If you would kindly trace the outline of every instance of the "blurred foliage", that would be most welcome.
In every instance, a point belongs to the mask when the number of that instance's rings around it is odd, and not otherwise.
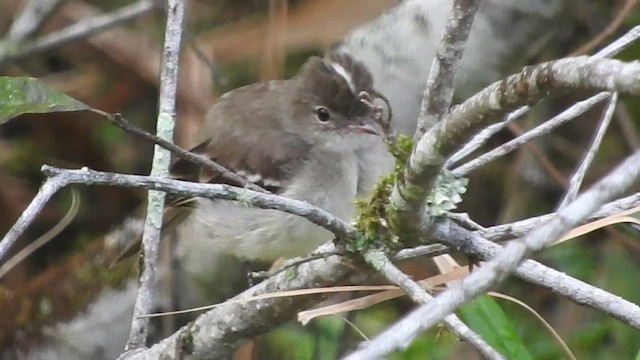
[[[86,166],[97,169],[144,174],[148,172],[152,146],[133,138],[92,115],[75,113],[25,115],[0,126],[0,207],[0,229],[5,233],[31,200],[42,179],[39,169],[43,163],[69,167]],[[115,42],[94,44],[86,40],[0,67],[0,76],[37,76],[50,86],[96,108],[120,112],[140,126],[153,130],[156,113],[157,89],[152,66],[117,57],[155,59],[147,44],[157,51],[163,35],[162,16],[146,16],[125,27]],[[264,33],[257,37],[247,36],[240,45],[216,48],[211,33],[229,37],[253,33],[268,21],[267,2],[258,0],[218,1],[189,0],[189,31],[213,60],[222,53],[219,69],[228,81],[221,90],[195,82],[181,91],[178,103],[180,133],[188,134],[200,120],[204,109],[199,105],[212,103],[214,95],[258,80],[264,59],[244,48],[264,49]],[[484,225],[508,222],[553,210],[563,189],[525,149],[488,165],[472,174],[461,208]],[[518,279],[509,279],[499,289],[524,301],[544,316],[557,330],[578,358],[588,360],[640,359],[640,333],[614,319],[573,303]],[[640,239],[637,231],[622,225],[572,240],[544,251],[536,258],[577,278],[601,287],[635,303],[640,303],[640,290],[637,285],[640,272]],[[64,261],[89,248],[95,254],[95,244],[106,231],[121,220],[137,206],[144,193],[128,189],[84,187],[80,215],[60,237],[40,250],[5,278],[2,287],[12,289],[48,269],[64,265]],[[483,297],[459,310],[462,318],[505,354],[514,359],[556,359],[564,357],[559,346],[531,315],[514,304]],[[256,359],[332,359],[353,349],[364,339],[338,316],[314,320],[307,328],[293,323],[269,334],[256,342]],[[572,174],[598,123],[602,110],[597,108],[534,144],[566,179]],[[638,145],[640,122],[640,100],[623,97],[617,115],[587,176],[587,184],[598,178]],[[615,14],[610,1],[594,0],[576,4],[575,15],[579,21],[565,33],[558,34],[558,45],[546,47],[534,62],[563,56],[595,36]],[[407,349],[391,359],[466,359],[478,356],[445,329],[435,329],[424,334]],[[414,307],[405,298],[347,315],[349,320],[369,339]],[[69,196],[61,193],[45,208],[35,225],[27,231],[20,245],[25,245],[55,224],[68,208]],[[282,76],[291,77],[308,56],[321,53],[326,41],[319,36],[317,42],[287,47]],[[590,94],[573,94],[542,103],[520,126],[529,128],[557,113],[576,100]],[[208,66],[197,60],[182,70],[185,82],[210,77]],[[0,28],[7,30],[15,12],[12,2],[5,2],[0,5]],[[632,11],[621,26],[605,43],[640,23],[640,11]],[[423,263],[413,264],[412,274],[416,279],[433,275],[434,269]],[[106,11],[132,2],[122,0],[110,3],[94,0],[86,3]],[[514,137],[513,131],[505,130],[492,139],[485,151]],[[634,60],[640,59],[640,45],[636,44],[619,55],[619,59]],[[68,23],[64,17],[45,25],[44,32]],[[298,5],[322,0],[290,0],[290,10]],[[313,31],[321,34],[334,25],[330,20]],[[178,142],[188,143],[186,134]]]

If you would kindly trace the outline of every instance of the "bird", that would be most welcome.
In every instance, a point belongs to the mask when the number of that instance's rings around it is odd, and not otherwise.
[[[305,201],[349,222],[355,215],[355,200],[368,194],[380,176],[390,170],[393,162],[386,150],[384,141],[390,130],[391,111],[385,97],[374,89],[373,77],[366,67],[345,53],[328,51],[324,57],[310,57],[293,78],[286,80],[275,80],[251,84],[226,93],[211,107],[193,138],[191,152],[212,160],[272,193],[293,199]],[[237,291],[231,279],[246,278],[246,271],[239,264],[246,262],[270,263],[278,259],[303,256],[334,237],[331,232],[299,216],[275,210],[253,208],[228,200],[197,198],[175,199],[165,212],[174,246],[174,274],[180,298],[186,299],[180,306],[196,306]],[[177,159],[171,167],[171,176],[176,179],[206,183],[221,183],[240,186],[218,172],[183,159]]]

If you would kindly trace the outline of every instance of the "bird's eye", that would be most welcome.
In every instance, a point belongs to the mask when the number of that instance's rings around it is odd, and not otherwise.
[[[316,116],[317,120],[321,123],[325,123],[329,121],[331,117],[330,115],[330,111],[325,107],[320,106],[316,108]]]

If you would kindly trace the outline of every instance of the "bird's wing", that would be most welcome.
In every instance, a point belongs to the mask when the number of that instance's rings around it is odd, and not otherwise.
[[[236,90],[222,97],[206,116],[201,133],[196,134],[197,145],[190,151],[208,158],[262,187],[275,193],[279,193],[280,188],[295,174],[303,161],[308,155],[310,145],[297,135],[283,129],[279,117],[286,116],[286,105],[281,93],[288,84],[284,81],[273,81],[247,86]],[[221,174],[208,168],[178,158],[171,170],[174,177],[187,180],[210,183],[225,183],[238,186],[224,178]],[[267,99],[263,96],[264,92],[271,92]]]

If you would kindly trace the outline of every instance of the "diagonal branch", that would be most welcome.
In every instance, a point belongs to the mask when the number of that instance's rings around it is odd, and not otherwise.
[[[562,208],[575,199],[579,191],[586,173],[590,166],[594,158],[596,153],[599,149],[605,134],[613,117],[618,99],[618,93],[612,93],[600,125],[589,148],[577,170],[571,178],[568,189],[558,208]]]
[[[444,164],[449,157],[473,137],[480,129],[497,120],[507,112],[526,104],[532,104],[547,96],[549,92],[556,92],[580,89],[617,91],[628,94],[640,95],[640,63],[627,63],[617,60],[580,57],[553,61],[526,68],[521,72],[489,86],[452,110],[450,114],[425,134],[413,150],[404,170],[399,176],[391,196],[393,210],[392,225],[396,227],[396,233],[403,234],[408,245],[420,240],[420,227],[430,225],[423,223],[424,212],[423,204]]]
[[[584,100],[576,103],[558,115],[521,135],[507,142],[492,150],[487,152],[460,166],[451,171],[457,176],[466,176],[477,168],[486,164],[518,148],[522,145],[536,138],[547,134],[556,128],[578,117],[582,114],[610,96],[610,92],[602,92]],[[473,141],[478,140],[475,136]]]
[[[141,0],[131,5],[126,6],[111,13],[103,15],[76,23],[65,28],[41,37],[23,44],[8,43],[0,44],[0,66],[8,62],[13,61],[44,52],[58,46],[64,45],[82,38],[85,38],[109,28],[134,19],[154,9],[156,0]]]
[[[0,243],[0,262],[4,259],[18,239],[26,230],[43,208],[52,196],[58,191],[69,184],[69,183],[65,177],[54,175],[43,184],[34,198],[18,219],[4,237]]]
[[[25,2],[23,8],[13,22],[6,36],[6,41],[17,43],[22,41],[30,37],[41,27],[44,22],[58,7],[62,2],[62,0],[30,0]]]
[[[617,168],[570,204],[559,211],[552,220],[528,234],[525,238],[511,242],[498,254],[478,270],[472,273],[461,282],[443,292],[379,335],[362,349],[356,352],[348,358],[355,359],[363,359],[380,358],[408,344],[422,332],[432,327],[455,310],[459,306],[486,292],[492,287],[506,278],[530,252],[538,251],[549,245],[608,201],[618,196],[640,178],[640,150],[621,163]],[[598,74],[591,69],[584,74]]]
[[[368,250],[363,256],[366,262],[374,268],[389,281],[404,290],[409,297],[417,304],[425,304],[434,297],[430,294],[417,283],[391,263],[390,259],[382,252],[378,250]],[[450,314],[444,320],[445,326],[460,339],[467,342],[471,345],[482,355],[484,359],[504,359],[504,357],[483,340],[479,335],[472,330],[454,314]]]
[[[640,329],[640,306],[592,285],[572,277],[564,273],[546,266],[536,261],[528,259],[521,262],[514,271],[514,275],[525,281],[546,288],[579,304],[589,306],[613,317],[635,328]],[[433,239],[481,260],[488,261],[494,257],[503,250],[501,246],[490,241],[475,233],[469,231],[450,221],[438,221],[432,228]]]

